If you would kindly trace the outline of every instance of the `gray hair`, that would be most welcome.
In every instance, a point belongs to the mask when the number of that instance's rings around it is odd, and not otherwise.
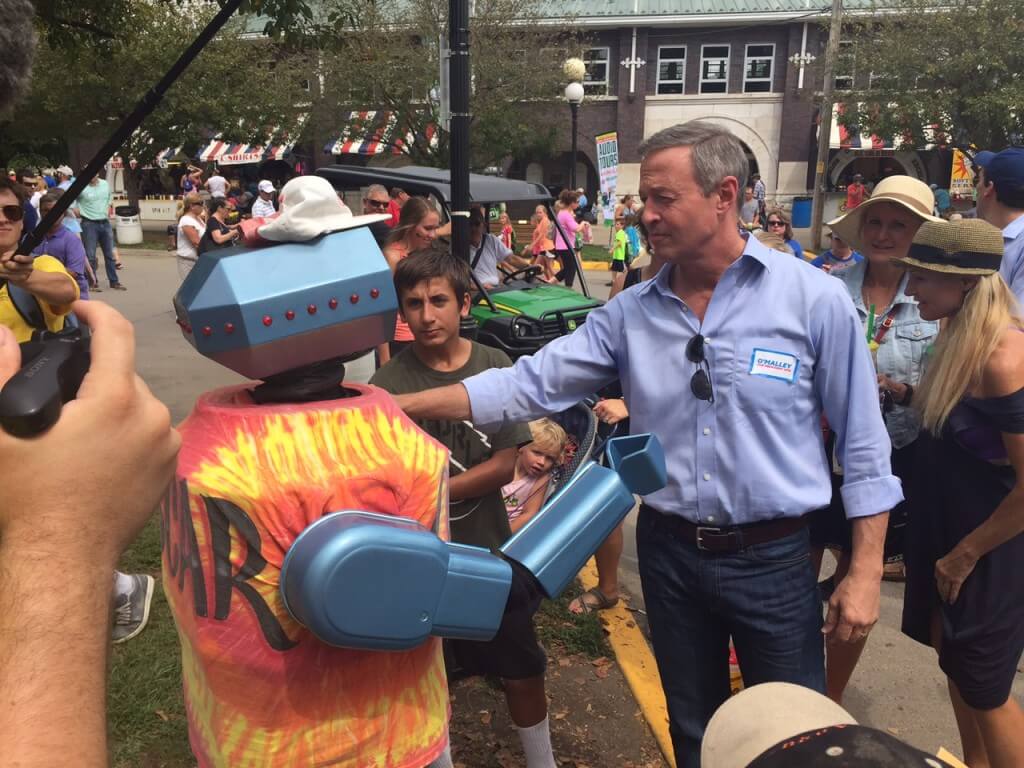
[[[385,197],[390,196],[386,187],[380,184],[371,184],[367,189],[365,194],[365,198],[368,199],[372,194],[377,193],[383,194]]]
[[[650,137],[639,146],[639,153],[641,158],[658,151],[680,147],[690,147],[696,181],[705,195],[710,195],[727,176],[736,177],[738,189],[743,190],[747,183],[749,164],[743,145],[738,138],[726,129],[706,121],[696,120],[666,128]]]

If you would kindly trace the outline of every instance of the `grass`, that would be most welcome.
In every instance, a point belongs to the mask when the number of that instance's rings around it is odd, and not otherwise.
[[[585,244],[581,246],[580,256],[581,260],[588,261],[600,261],[610,263],[611,259],[611,254],[607,247],[594,244]]]
[[[112,765],[116,768],[184,768],[195,764],[189,746],[181,683],[181,661],[177,633],[159,581],[147,628],[140,636],[113,648],[108,703]],[[160,578],[160,536],[158,519],[154,517],[122,559],[121,570],[131,573],[145,572]]]
[[[148,627],[139,637],[113,648],[108,703],[111,755],[113,768],[184,768],[196,765],[188,744],[187,723],[182,695],[180,649],[175,626],[158,580]],[[550,654],[582,654],[590,658],[611,655],[597,614],[577,616],[568,612],[568,603],[582,591],[575,581],[558,600],[544,602],[535,619],[539,638]],[[122,559],[120,569],[129,573],[149,573],[159,579],[161,564],[159,521],[154,517]]]
[[[550,651],[556,650],[566,654],[580,654],[592,658],[611,655],[611,650],[596,612],[579,615],[571,613],[568,609],[569,603],[583,591],[578,581],[574,581],[557,600],[545,600],[535,618],[535,624],[538,636],[542,644]]]

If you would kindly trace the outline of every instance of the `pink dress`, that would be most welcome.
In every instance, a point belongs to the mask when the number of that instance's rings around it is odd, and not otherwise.
[[[550,477],[550,472],[536,477],[527,474],[506,484],[502,488],[502,496],[510,522],[521,516],[527,503],[535,493],[540,493],[539,487],[547,482]]]

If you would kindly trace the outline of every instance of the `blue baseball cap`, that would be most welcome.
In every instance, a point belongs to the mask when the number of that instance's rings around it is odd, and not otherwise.
[[[975,158],[975,163],[984,168],[986,181],[993,183],[997,190],[1002,193],[1016,192],[1024,188],[1024,147],[1010,147],[998,153],[994,153],[986,151],[980,152]]]

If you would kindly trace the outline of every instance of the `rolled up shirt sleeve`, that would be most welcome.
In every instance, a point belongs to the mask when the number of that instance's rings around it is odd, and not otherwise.
[[[587,315],[586,322],[570,335],[552,341],[532,356],[520,358],[511,368],[492,369],[462,381],[469,397],[474,425],[486,431],[495,430],[510,422],[526,421],[567,409],[619,377],[617,340],[621,340],[624,329],[620,302],[613,301]]]
[[[841,491],[847,517],[854,518],[874,515],[889,511],[904,499],[900,480],[891,473],[891,442],[880,411],[876,373],[855,308],[845,293],[831,292],[814,305],[813,328],[817,329],[815,341],[818,359],[815,375],[815,388],[830,426],[836,435],[836,454],[845,474]]]

